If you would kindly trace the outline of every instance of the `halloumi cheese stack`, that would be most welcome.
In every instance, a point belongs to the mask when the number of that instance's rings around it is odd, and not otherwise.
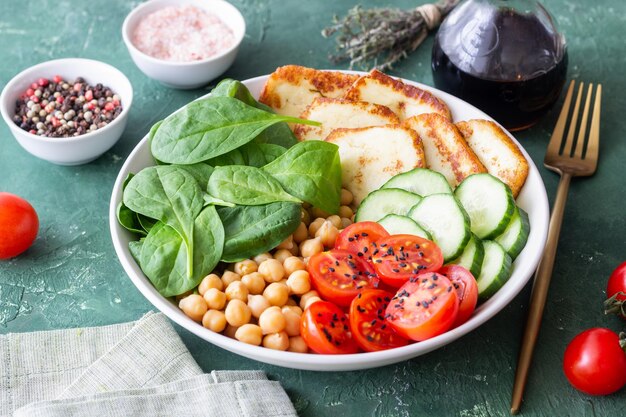
[[[517,197],[527,178],[529,169],[528,162],[518,147],[511,139],[496,123],[486,120],[475,119],[456,123],[457,127],[469,145],[490,174],[498,178],[510,187],[514,197]]]
[[[422,141],[414,130],[400,125],[381,126],[358,128],[342,128],[334,130],[326,139],[326,141],[338,145],[342,169],[342,186],[352,192],[354,200],[357,205],[371,192],[378,189],[391,178],[397,174],[419,167],[426,167]]]
[[[350,101],[343,99],[317,97],[299,117],[305,119],[314,120],[323,124],[321,126],[295,125],[294,132],[299,141],[308,140],[324,140],[334,129],[341,128],[355,128],[373,126],[379,126],[389,124],[398,124],[400,119],[388,108],[384,106],[371,103],[355,101]]]

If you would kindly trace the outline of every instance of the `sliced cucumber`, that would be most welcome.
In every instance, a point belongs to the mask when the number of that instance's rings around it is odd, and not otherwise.
[[[471,237],[461,256],[451,262],[452,264],[456,264],[464,267],[470,271],[475,278],[479,276],[480,274],[485,253],[482,241],[475,235],[471,233]]]
[[[527,242],[530,230],[530,226],[527,213],[517,206],[511,220],[504,232],[495,239],[507,252],[510,257],[514,260],[521,252]]]
[[[421,196],[415,194],[401,189],[389,188],[387,189],[382,189],[371,192],[361,203],[357,211],[355,218],[355,222],[366,221],[377,221],[389,214],[395,214],[406,215],[410,209],[421,201]]]
[[[486,173],[472,175],[463,180],[454,193],[471,219],[471,231],[482,239],[492,239],[503,233],[510,221],[515,209],[515,202],[510,188],[497,178]]]
[[[388,233],[392,235],[399,234],[409,234],[425,238],[431,240],[432,238],[428,232],[421,227],[412,219],[406,216],[394,214],[389,214],[377,222],[383,226]]]
[[[471,236],[470,229],[470,221],[468,215],[456,199],[452,194],[434,194],[423,198],[421,202],[411,209],[409,216],[428,232],[441,249],[444,257],[444,261],[447,262],[456,258],[461,255]]]
[[[444,193],[451,194],[452,190],[445,177],[438,172],[423,168],[416,168],[410,171],[396,175],[385,183],[381,188],[383,189],[390,188],[399,188],[419,195],[424,197],[428,195]]]
[[[477,279],[479,298],[480,301],[485,301],[503,286],[510,277],[511,269],[511,259],[502,246],[494,241],[485,240],[483,243],[485,255],[482,265],[481,272]]]

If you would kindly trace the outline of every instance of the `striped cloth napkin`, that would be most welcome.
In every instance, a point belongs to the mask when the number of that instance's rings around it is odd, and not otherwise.
[[[169,322],[162,313],[149,313],[138,321],[110,326],[0,335],[0,417],[13,417],[134,416],[192,416],[297,417],[296,413],[288,397],[278,382],[268,380],[264,373],[259,371],[215,371],[205,375],[194,360]]]

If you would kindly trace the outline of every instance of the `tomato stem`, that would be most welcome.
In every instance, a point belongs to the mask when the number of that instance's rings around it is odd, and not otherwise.
[[[605,314],[612,314],[621,315],[622,318],[626,318],[626,300],[619,300],[617,296],[622,296],[626,297],[626,293],[620,291],[614,294],[604,302]]]
[[[624,332],[620,332],[619,335],[619,342],[620,346],[624,351],[626,354],[626,333]]]

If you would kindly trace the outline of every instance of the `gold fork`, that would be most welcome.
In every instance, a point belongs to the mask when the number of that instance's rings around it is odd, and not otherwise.
[[[561,175],[556,198],[550,219],[548,236],[544,252],[535,275],[528,316],[519,357],[514,383],[510,413],[515,414],[519,412],[530,365],[539,330],[553,268],[554,262],[569,185],[572,177],[592,175],[596,170],[598,159],[601,94],[602,86],[597,84],[590,127],[587,126],[589,111],[593,93],[593,84],[589,85],[580,124],[578,120],[581,101],[583,95],[584,83],[579,84],[576,100],[569,122],[569,129],[565,138],[565,130],[568,120],[575,83],[571,80],[562,109],[549,143],[544,161],[545,167]],[[575,140],[576,125],[580,126]]]

